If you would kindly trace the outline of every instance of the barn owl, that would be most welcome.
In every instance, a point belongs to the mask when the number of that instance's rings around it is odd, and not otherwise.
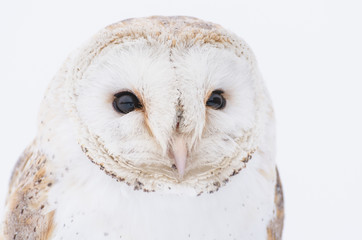
[[[128,19],[109,26],[99,32],[81,48],[71,54],[52,81],[45,95],[39,114],[38,134],[17,162],[11,179],[2,229],[3,239],[87,239],[166,240],[203,239],[236,240],[253,239],[262,240],[281,239],[284,215],[282,190],[275,162],[274,129],[274,116],[271,102],[258,69],[252,51],[242,39],[218,25],[190,17],[157,17]]]

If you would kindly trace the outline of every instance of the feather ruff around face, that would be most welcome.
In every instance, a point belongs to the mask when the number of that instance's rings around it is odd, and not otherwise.
[[[246,166],[248,161],[252,159],[253,153],[258,150],[259,144],[263,136],[266,123],[272,110],[269,98],[257,68],[255,58],[251,50],[243,40],[218,25],[189,17],[148,17],[150,18],[129,19],[111,25],[102,30],[91,39],[85,46],[74,53],[68,60],[59,74],[65,83],[65,88],[61,91],[60,100],[64,103],[67,114],[77,127],[78,131],[77,136],[79,144],[86,155],[92,162],[100,166],[103,171],[118,181],[124,182],[137,190],[150,191],[161,191],[171,189],[182,189],[197,194],[214,192],[227,183],[233,175],[237,174]],[[84,119],[79,108],[80,89],[88,70],[100,55],[112,48],[137,41],[141,41],[151,46],[155,44],[161,45],[169,51],[170,59],[172,63],[174,53],[187,49],[206,46],[231,52],[237,58],[242,59],[248,65],[252,82],[254,111],[252,124],[246,128],[240,129],[240,132],[230,139],[235,146],[231,152],[214,163],[200,165],[196,165],[186,173],[182,179],[177,177],[171,163],[167,159],[162,157],[166,154],[167,145],[159,141],[161,155],[160,159],[152,159],[145,163],[135,164],[124,155],[118,153],[111,148],[102,136],[94,131]],[[190,134],[190,142],[196,142],[202,140],[202,130]]]

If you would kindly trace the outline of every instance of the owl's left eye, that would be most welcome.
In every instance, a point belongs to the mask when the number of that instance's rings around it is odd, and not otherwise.
[[[113,102],[113,106],[116,111],[121,113],[126,114],[136,109],[137,108],[142,108],[142,106],[139,100],[133,93],[126,91],[122,92],[120,92],[114,95],[115,98]]]

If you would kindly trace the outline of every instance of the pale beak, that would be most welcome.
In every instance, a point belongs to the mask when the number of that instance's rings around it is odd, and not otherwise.
[[[172,154],[175,160],[176,165],[179,175],[180,179],[181,178],[183,177],[186,165],[187,155],[187,149],[186,142],[184,138],[180,136],[176,136],[173,140],[172,144],[171,149]]]

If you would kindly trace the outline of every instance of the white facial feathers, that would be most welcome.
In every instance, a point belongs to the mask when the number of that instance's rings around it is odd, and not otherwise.
[[[79,94],[78,107],[81,118],[87,122],[96,135],[100,136],[108,147],[110,151],[116,154],[122,151],[126,152],[131,148],[146,152],[158,152],[160,147],[164,153],[168,145],[168,140],[173,128],[175,119],[176,112],[175,108],[178,92],[170,83],[174,78],[173,72],[169,60],[168,51],[164,46],[160,45],[150,49],[145,41],[140,40],[132,43],[117,45],[105,51],[95,59],[95,61],[85,73],[84,78],[79,87],[80,90]],[[128,114],[124,115],[115,112],[112,106],[112,102],[115,94],[122,91],[130,91],[136,94],[143,106],[143,111],[134,111]],[[157,141],[151,146],[142,142],[148,139],[153,139]],[[131,147],[133,142],[140,144]],[[152,119],[161,119],[156,122]],[[155,146],[157,142],[161,146]]]
[[[187,18],[186,22],[176,19],[170,19],[190,30],[171,34],[172,28],[165,25],[147,25],[155,19],[145,24],[126,27],[113,25],[102,32],[73,60],[75,66],[67,77],[68,95],[72,96],[67,103],[70,114],[78,125],[79,130],[78,139],[86,155],[109,174],[132,185],[137,181],[146,190],[164,189],[166,185],[181,184],[177,175],[183,175],[182,184],[199,190],[217,188],[220,184],[245,166],[245,162],[256,149],[265,108],[260,107],[266,99],[261,83],[257,76],[252,54],[243,41],[227,33],[218,26],[204,25],[186,25],[187,21],[200,21]],[[112,106],[114,95],[123,91],[133,92],[143,107],[126,114],[115,112]],[[226,106],[218,111],[205,105],[214,90],[220,90],[226,101]],[[195,28],[199,28],[198,37],[192,35]],[[210,187],[210,180],[216,187]]]

